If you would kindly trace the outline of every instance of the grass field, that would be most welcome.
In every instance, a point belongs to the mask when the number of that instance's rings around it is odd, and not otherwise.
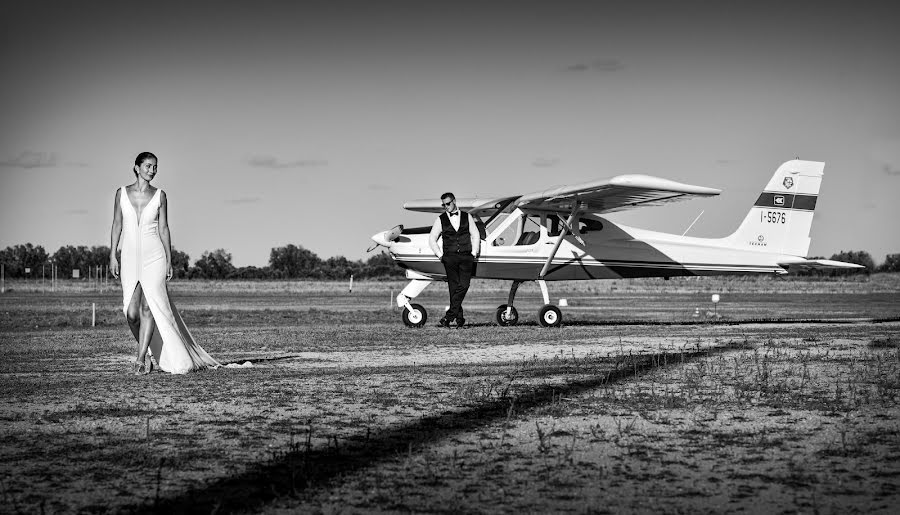
[[[127,373],[135,347],[121,313],[121,292],[93,290],[80,283],[66,283],[57,293],[8,282],[0,306],[0,512],[463,512],[791,512],[890,513],[900,504],[900,280],[894,274],[842,280],[704,279],[613,281],[551,285],[552,298],[567,297],[563,328],[543,329],[533,321],[541,300],[536,286],[523,285],[517,299],[522,325],[503,329],[490,324],[495,307],[505,301],[507,284],[476,281],[466,303],[469,329],[443,331],[432,324],[447,301],[440,284],[418,297],[433,318],[424,329],[406,329],[389,303],[404,282],[357,282],[351,294],[346,283],[172,282],[172,295],[197,340],[219,361],[253,364],[180,376],[157,373],[138,378]],[[718,318],[707,317],[710,294],[719,292]],[[97,306],[97,327],[91,327],[91,305]]]

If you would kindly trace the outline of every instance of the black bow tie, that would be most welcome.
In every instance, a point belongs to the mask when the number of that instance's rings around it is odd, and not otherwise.
[[[456,212],[449,213],[449,216],[455,216],[459,215],[459,212],[458,211]]]

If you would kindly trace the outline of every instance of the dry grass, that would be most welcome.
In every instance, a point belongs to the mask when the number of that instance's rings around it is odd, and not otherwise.
[[[70,322],[87,295],[0,295],[0,312],[6,313],[0,337],[0,491],[4,512],[209,511],[321,512],[350,511],[480,512],[763,511],[887,512],[900,501],[900,356],[898,322],[672,324],[665,306],[684,299],[670,292],[623,295],[614,307],[588,307],[588,296],[563,312],[582,321],[552,331],[531,325],[501,329],[486,323],[500,294],[476,288],[469,300],[476,326],[460,331],[403,329],[395,310],[373,305],[384,291],[353,293],[219,295],[200,292],[174,294],[194,334],[213,355],[224,361],[254,360],[256,366],[178,376],[156,373],[141,378],[125,374],[134,347],[113,296],[103,297],[112,311],[99,328]],[[898,306],[896,293],[807,293],[804,302],[781,307],[789,319],[827,315],[826,305],[848,318],[885,317]],[[777,303],[772,294],[736,294],[748,305],[738,314],[723,301],[726,320],[763,318]],[[632,314],[627,324],[609,324],[602,314]],[[426,298],[429,309],[441,306],[443,291]]]
[[[666,280],[659,278],[646,278],[590,281],[563,281],[550,283],[553,290],[578,293],[659,293],[663,291],[670,293],[769,293],[787,290],[798,293],[895,293],[900,291],[900,273],[877,273],[868,275],[862,274],[843,277],[817,277],[750,275],[707,277],[676,277]],[[169,284],[175,294],[218,294],[223,293],[260,295],[283,294],[338,293],[350,291],[349,277],[344,281],[296,280],[173,280]],[[122,287],[114,278],[102,284],[84,279],[58,281],[53,292],[50,281],[7,279],[5,285],[7,293],[87,294],[98,293],[119,293]],[[353,284],[353,291],[360,293],[398,291],[408,284],[407,280],[357,280]],[[509,288],[509,281],[475,279],[472,290],[506,293]],[[520,291],[539,291],[535,283],[525,283]]]

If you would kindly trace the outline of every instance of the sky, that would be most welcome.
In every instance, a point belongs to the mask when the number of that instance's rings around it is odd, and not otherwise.
[[[27,242],[42,245],[51,254],[64,245],[109,245],[115,189],[132,182],[135,155],[148,150],[160,157],[154,185],[166,190],[173,246],[196,259],[205,251],[224,248],[237,266],[265,266],[272,247],[299,244],[322,257],[366,258],[371,235],[396,225],[431,225],[433,215],[403,211],[403,202],[453,191],[459,197],[521,194],[628,173],[640,173],[724,190],[718,197],[619,213],[609,218],[632,226],[681,234],[702,211],[688,235],[718,237],[734,231],[779,164],[796,157],[827,163],[811,235],[810,256],[828,256],[842,250],[866,250],[879,262],[900,248],[900,54],[900,11],[892,3],[856,2],[271,2],[249,2],[16,2],[4,7],[5,26],[0,42],[0,248]]]

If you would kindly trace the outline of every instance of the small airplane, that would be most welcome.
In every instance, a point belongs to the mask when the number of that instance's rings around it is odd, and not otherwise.
[[[562,324],[562,311],[551,303],[546,281],[745,274],[781,274],[807,269],[863,268],[853,263],[807,258],[811,225],[824,170],[824,163],[795,159],[781,164],[735,232],[723,238],[700,238],[639,229],[612,222],[600,215],[639,207],[656,206],[686,199],[719,195],[721,190],[681,183],[646,175],[621,175],[608,179],[556,187],[534,193],[502,197],[457,199],[457,207],[472,214],[483,240],[472,278],[512,280],[507,303],[497,307],[494,321],[501,326],[514,326],[520,319],[514,304],[517,288],[525,281],[537,281],[545,302],[538,314],[539,325],[550,328]],[[411,281],[396,298],[405,326],[420,327],[427,322],[427,310],[412,301],[433,281],[446,281],[444,268],[427,243],[431,226],[410,228],[399,225],[371,236],[376,246],[385,246]],[[408,201],[403,207],[414,212],[441,213],[440,199]]]

